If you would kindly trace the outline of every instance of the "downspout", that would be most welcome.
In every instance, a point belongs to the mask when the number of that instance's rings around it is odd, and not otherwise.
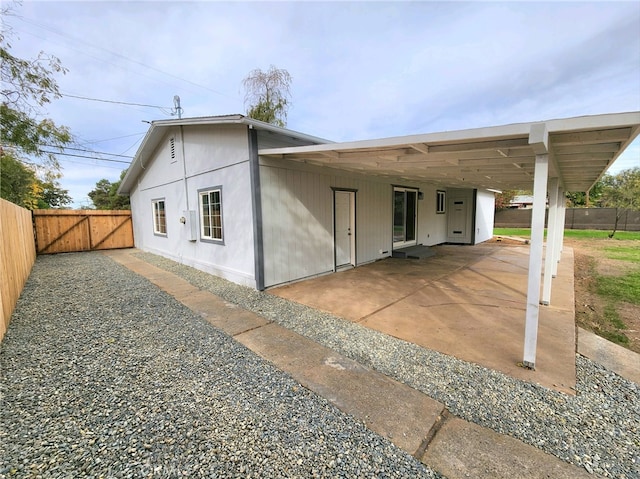
[[[249,124],[248,131],[249,157],[251,196],[253,224],[254,250],[254,271],[257,290],[262,291],[265,289],[264,273],[263,234],[263,224],[261,202],[261,193],[257,131]]]

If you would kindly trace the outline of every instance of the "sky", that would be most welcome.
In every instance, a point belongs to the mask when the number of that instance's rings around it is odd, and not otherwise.
[[[13,6],[13,15],[3,17],[3,30],[10,33],[11,53],[22,58],[34,58],[41,51],[58,57],[69,72],[56,78],[63,97],[50,103],[42,114],[69,128],[78,142],[67,152],[79,156],[59,156],[63,168],[60,182],[73,198],[72,208],[91,206],[88,194],[102,177],[115,182],[137,149],[152,120],[173,119],[174,95],[179,95],[184,117],[245,113],[243,79],[255,68],[266,70],[272,65],[290,72],[292,101],[286,127],[337,142],[436,132],[587,115],[640,110],[640,2],[301,2],[147,2],[68,2],[27,0]],[[636,140],[608,171],[613,174],[640,165],[640,138]]]

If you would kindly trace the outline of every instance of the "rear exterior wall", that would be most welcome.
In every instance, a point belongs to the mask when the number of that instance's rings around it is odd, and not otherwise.
[[[393,184],[386,179],[349,174],[335,169],[323,168],[283,161],[262,159],[260,169],[265,287],[272,286],[333,271],[334,267],[333,212],[333,189],[343,189],[356,190],[356,265],[391,256],[392,251],[393,195]],[[419,188],[424,198],[418,202],[418,219],[417,244],[434,245],[446,241],[446,217],[435,213],[436,188],[431,185],[411,183],[402,186]]]

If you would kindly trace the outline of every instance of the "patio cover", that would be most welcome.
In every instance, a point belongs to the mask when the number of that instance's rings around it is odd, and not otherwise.
[[[494,190],[521,189],[534,191],[523,364],[534,369],[539,305],[550,304],[553,277],[556,273],[562,245],[565,203],[561,199],[565,192],[586,192],[592,187],[640,132],[640,112],[627,112],[523,123],[501,126],[370,140],[284,148],[263,149],[258,152],[261,158],[276,158],[386,178],[399,182],[408,181],[425,182],[444,187],[472,188]],[[544,225],[547,194],[549,202],[548,234],[541,299],[541,283]]]

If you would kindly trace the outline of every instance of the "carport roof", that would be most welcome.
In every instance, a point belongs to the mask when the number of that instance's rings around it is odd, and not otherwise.
[[[261,149],[258,154],[264,158],[277,158],[390,178],[399,181],[417,181],[452,187],[498,189],[531,189],[533,185],[535,160],[537,154],[549,154],[549,177],[558,177],[564,191],[587,191],[605,173],[607,169],[640,132],[640,111],[578,117],[483,128],[406,136],[362,141],[323,144],[299,147]]]

